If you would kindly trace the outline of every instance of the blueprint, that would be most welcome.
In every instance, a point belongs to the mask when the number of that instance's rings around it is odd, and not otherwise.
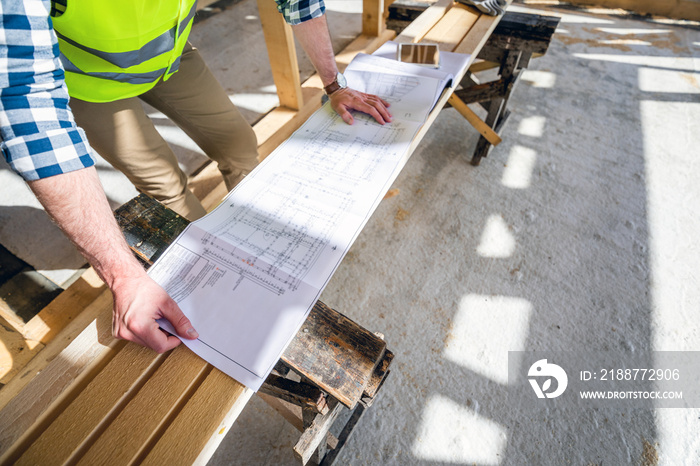
[[[366,115],[355,114],[355,124],[348,125],[326,104],[236,187],[213,212],[190,225],[151,268],[149,274],[166,289],[190,320],[200,335],[197,340],[182,340],[195,352],[218,368],[254,390],[259,388],[305,320],[326,284],[407,160],[409,146],[447,81],[418,73],[393,74],[371,59],[370,65],[352,64],[346,72],[349,85],[355,89],[379,95],[390,102],[394,119],[390,124],[380,125]],[[161,321],[162,328],[173,331],[168,322]]]

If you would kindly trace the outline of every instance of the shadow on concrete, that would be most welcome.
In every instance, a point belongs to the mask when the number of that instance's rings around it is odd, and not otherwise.
[[[648,154],[641,111],[642,100],[695,102],[697,94],[640,91],[640,63],[626,61],[627,48],[597,40],[598,31],[584,28],[584,39],[556,36],[547,55],[533,62],[534,69],[514,94],[512,119],[503,142],[477,169],[467,165],[477,139],[470,127],[450,110],[444,112],[395,184],[402,194],[381,204],[322,298],[366,327],[383,332],[397,357],[382,399],[370,409],[360,428],[369,432],[349,444],[341,459],[349,464],[654,464],[658,435],[653,400],[638,401],[632,409],[611,410],[583,409],[574,401],[559,400],[546,409],[530,409],[535,393],[518,391],[506,378],[507,351],[546,351],[564,368],[583,353],[591,353],[590,365],[595,371],[605,355],[616,357],[624,368],[627,354],[654,368],[646,159]],[[660,47],[630,48],[632,56],[677,57]],[[605,25],[622,29],[646,26],[605,18]],[[577,27],[564,22],[564,30]],[[495,217],[495,229],[487,229]],[[577,16],[585,25],[587,16]]]

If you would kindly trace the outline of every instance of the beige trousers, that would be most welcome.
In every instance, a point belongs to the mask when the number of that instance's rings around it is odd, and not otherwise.
[[[217,164],[229,191],[257,165],[257,140],[251,127],[232,103],[225,91],[212,74],[197,51],[188,44],[183,53],[179,69],[168,81],[161,82],[148,92],[140,96],[107,103],[93,103],[71,98],[70,104],[77,122],[86,132],[90,144],[108,162],[126,175],[139,191],[150,195],[188,219],[195,220],[207,213],[200,202],[187,187],[187,176],[180,168],[174,154],[146,114],[139,99],[149,104],[170,118]]]

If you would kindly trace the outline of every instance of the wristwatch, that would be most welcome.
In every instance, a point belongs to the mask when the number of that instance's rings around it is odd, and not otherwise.
[[[335,80],[328,85],[324,87],[325,93],[329,96],[335,92],[341,89],[347,88],[347,83],[346,79],[342,73],[338,72],[336,76]]]

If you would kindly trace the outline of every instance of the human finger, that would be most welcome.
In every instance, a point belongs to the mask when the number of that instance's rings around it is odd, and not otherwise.
[[[188,339],[195,339],[199,337],[199,335],[192,325],[190,321],[184,314],[179,307],[174,301],[170,299],[161,304],[160,309],[164,318],[169,321],[179,336]]]

